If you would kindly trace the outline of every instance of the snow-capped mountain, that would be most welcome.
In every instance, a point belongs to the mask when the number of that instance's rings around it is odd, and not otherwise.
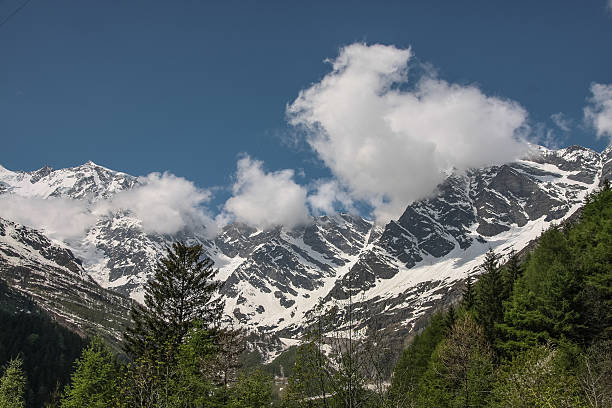
[[[113,340],[120,339],[122,330],[128,322],[131,300],[116,293],[102,288],[87,273],[79,259],[75,258],[71,251],[64,246],[53,243],[40,232],[4,219],[0,217],[0,277],[12,288],[31,299],[43,310],[65,325],[80,333],[94,334],[100,333]]]
[[[110,197],[117,192],[131,188],[137,184],[137,178],[123,173],[109,170],[90,161],[80,166],[71,168],[55,170],[47,166],[32,172],[11,172],[0,165],[0,193],[10,193],[25,197],[47,198],[52,197],[61,197],[66,198],[96,200]]]
[[[222,291],[226,298],[226,313],[244,325],[263,332],[276,332],[289,337],[303,327],[307,312],[320,302],[341,305],[350,298],[364,325],[410,332],[433,309],[458,297],[462,283],[468,273],[475,271],[489,247],[505,255],[512,249],[520,250],[552,223],[561,221],[581,206],[587,194],[597,188],[603,179],[612,176],[612,151],[600,153],[578,146],[557,150],[536,147],[529,157],[507,165],[488,167],[450,175],[430,197],[409,204],[400,218],[380,227],[357,215],[339,214],[313,218],[309,225],[291,229],[279,227],[262,230],[238,223],[229,224],[214,238],[205,236],[201,229],[185,230],[171,236],[144,232],[139,219],[128,210],[100,214],[83,237],[65,243],[83,262],[82,272],[103,286],[140,299],[142,285],[152,273],[156,261],[165,251],[165,246],[177,239],[201,243],[219,270],[219,278],[225,281]],[[137,178],[89,163],[78,167],[58,170],[46,167],[34,172],[12,172],[0,167],[0,194],[39,198],[62,197],[94,203],[135,187],[140,182]]]

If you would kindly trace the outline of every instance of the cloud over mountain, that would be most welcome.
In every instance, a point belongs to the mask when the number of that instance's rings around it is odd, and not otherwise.
[[[585,107],[584,111],[585,121],[594,127],[598,138],[606,136],[612,139],[612,84],[605,84],[593,83],[590,89],[592,96],[588,99],[589,104]]]
[[[195,228],[204,231],[206,235],[212,236],[217,233],[218,222],[210,215],[205,206],[210,199],[210,191],[198,188],[193,182],[169,173],[152,173],[147,176],[138,178],[138,183],[129,190],[120,191],[107,198],[94,196],[92,200],[67,196],[43,196],[33,193],[21,195],[19,190],[14,194],[0,194],[0,216],[34,228],[43,230],[51,237],[60,240],[80,239],[96,222],[100,216],[119,211],[127,211],[141,221],[141,226],[146,233],[173,234],[185,229]]]
[[[352,198],[365,201],[374,207],[374,214],[379,221],[386,221],[399,216],[409,202],[430,194],[450,170],[477,167],[511,161],[527,149],[522,136],[526,127],[527,113],[517,102],[485,95],[477,86],[451,84],[428,73],[412,79],[408,64],[412,56],[411,50],[382,45],[352,44],[341,49],[337,58],[331,62],[332,70],[321,81],[300,92],[297,98],[286,108],[290,124],[305,129],[307,142],[340,183],[348,190]]]
[[[85,200],[77,200],[69,198],[53,197],[46,198],[34,197],[25,197],[5,194],[0,196],[0,216],[24,225],[43,230],[51,237],[58,240],[68,240],[82,237],[86,232],[96,222],[96,216],[91,213]]]
[[[294,181],[294,171],[289,169],[271,172],[266,172],[263,167],[263,162],[245,156],[237,162],[236,180],[232,187],[233,195],[225,204],[224,210],[231,215],[238,221],[265,228],[277,225],[283,225],[290,228],[310,221],[309,212],[306,205],[307,189]]]
[[[198,188],[194,183],[184,178],[166,172],[162,173],[152,173],[144,177],[139,178],[139,184],[132,189],[119,192],[110,199],[101,201],[95,206],[94,213],[128,210],[141,220],[143,230],[148,233],[173,234],[185,228],[206,226],[212,236],[216,231],[215,222],[203,206],[210,201],[211,195],[210,191]]]

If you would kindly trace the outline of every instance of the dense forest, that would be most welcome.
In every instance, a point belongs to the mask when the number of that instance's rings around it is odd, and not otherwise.
[[[349,315],[342,330],[328,330],[337,320],[333,310],[313,310],[312,324],[302,344],[283,354],[266,368],[248,353],[244,334],[238,328],[229,328],[221,321],[222,300],[215,294],[218,287],[212,262],[202,257],[202,247],[176,243],[159,263],[153,279],[145,286],[145,305],[132,309],[133,325],[125,331],[124,354],[118,358],[99,336],[91,339],[74,364],[70,380],[63,383],[63,367],[74,357],[66,350],[81,351],[81,344],[38,318],[4,318],[0,354],[4,374],[0,383],[0,407],[41,406],[38,389],[50,386],[46,370],[57,369],[56,383],[65,385],[57,392],[46,391],[47,406],[77,407],[413,407],[612,407],[612,192],[607,182],[599,193],[590,195],[577,220],[543,231],[536,248],[525,256],[514,253],[504,260],[489,250],[476,280],[468,277],[461,302],[434,315],[425,329],[409,340],[397,363],[393,363],[383,337],[373,332],[365,340],[354,331]],[[283,366],[288,381],[270,376]]]
[[[27,384],[24,388],[23,395],[28,407],[42,407],[45,403],[61,395],[63,386],[68,383],[73,367],[73,362],[81,354],[81,350],[86,346],[86,341],[75,333],[53,321],[40,310],[36,306],[31,300],[10,289],[4,282],[0,281],[0,366],[7,365],[12,360],[19,359],[20,368],[27,377]],[[1,407],[14,405],[2,405],[6,399],[0,399]],[[4,386],[0,389],[4,392]]]

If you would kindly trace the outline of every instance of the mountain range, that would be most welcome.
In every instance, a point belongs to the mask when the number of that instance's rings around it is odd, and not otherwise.
[[[587,196],[612,175],[612,152],[610,148],[600,153],[578,146],[554,150],[534,145],[527,157],[512,163],[452,173],[427,197],[407,204],[402,216],[382,226],[355,214],[335,214],[313,217],[310,223],[294,228],[277,227],[262,229],[242,223],[228,223],[212,238],[202,226],[191,225],[174,234],[158,234],[143,229],[142,220],[126,208],[100,213],[93,210],[97,203],[142,185],[142,179],[88,162],[78,167],[55,170],[47,167],[31,172],[14,172],[0,166],[0,276],[12,288],[31,297],[37,304],[68,325],[85,331],[103,330],[108,336],[118,338],[125,323],[131,300],[142,301],[142,286],[152,274],[157,260],[164,254],[167,246],[177,240],[201,244],[219,269],[218,278],[224,281],[221,291],[226,300],[225,314],[244,327],[263,334],[274,334],[286,339],[297,338],[308,321],[309,314],[317,305],[338,306],[337,322],[345,322],[346,305],[350,303],[360,327],[385,329],[403,336],[416,330],[433,311],[459,299],[465,278],[470,274],[477,274],[484,255],[491,248],[503,256],[522,249],[553,223],[560,223],[579,209]],[[81,235],[64,239],[54,238],[46,231],[19,224],[15,219],[5,218],[2,199],[17,198],[25,200],[67,200],[80,203],[93,221]]]

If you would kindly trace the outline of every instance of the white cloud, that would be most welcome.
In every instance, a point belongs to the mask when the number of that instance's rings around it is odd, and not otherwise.
[[[174,234],[185,228],[192,228],[199,229],[204,226],[210,236],[216,232],[216,223],[203,206],[211,199],[210,191],[201,189],[195,186],[193,182],[169,173],[152,173],[147,176],[139,178],[139,185],[130,190],[126,190],[118,193],[108,200],[100,202],[93,211],[98,214],[121,210],[128,210],[141,220],[143,230],[147,233]]]
[[[6,194],[0,196],[0,214],[3,218],[37,229],[42,230],[51,238],[63,241],[82,237],[85,233],[96,221],[96,217],[91,213],[85,200],[74,200],[66,198],[50,197],[46,199],[34,197],[29,198]]]
[[[586,122],[595,128],[596,132],[598,138],[606,136],[612,139],[612,84],[603,84],[593,83],[590,89],[592,96],[588,101],[589,103],[584,110],[584,114]]]
[[[608,10],[611,11],[612,11],[612,0],[608,0],[607,5]]]
[[[332,71],[319,82],[300,92],[296,100],[287,107],[289,123],[306,130],[309,144],[342,185],[346,187],[354,199],[363,200],[373,205],[377,220],[383,222],[399,216],[410,201],[421,198],[432,192],[450,169],[464,169],[506,162],[515,159],[525,151],[526,145],[521,136],[526,126],[527,113],[517,102],[484,95],[477,87],[452,84],[437,78],[430,73],[418,78],[409,78],[408,63],[412,55],[411,50],[382,45],[353,44],[341,49],[338,57],[332,61]]]
[[[229,213],[238,221],[264,228],[280,225],[290,228],[311,221],[306,203],[307,189],[294,182],[294,171],[289,169],[273,172],[265,172],[263,168],[263,162],[252,159],[247,156],[239,160],[237,164],[236,180],[232,188],[233,196],[225,202],[224,210]]]
[[[192,182],[168,173],[153,173],[139,179],[139,184],[132,189],[120,192],[108,199],[102,199],[90,205],[87,200],[51,197],[45,199],[34,197],[23,197],[13,194],[0,195],[0,216],[33,228],[43,230],[52,238],[64,241],[82,238],[85,234],[96,222],[99,217],[115,211],[128,211],[141,221],[141,225],[145,233],[173,234],[185,229],[196,229],[212,237],[219,229],[222,219],[214,219],[209,215],[204,206],[210,199],[210,192],[196,187]]]
[[[563,113],[559,112],[551,115],[551,119],[556,126],[560,129],[565,132],[569,132],[571,129],[571,120],[566,117]]]
[[[318,215],[323,214],[331,214],[336,212],[337,206],[338,204],[341,210],[349,212],[355,212],[354,207],[353,200],[348,193],[340,185],[337,180],[327,180],[325,181],[319,180],[315,182],[315,191],[308,196],[308,202],[314,213]]]

